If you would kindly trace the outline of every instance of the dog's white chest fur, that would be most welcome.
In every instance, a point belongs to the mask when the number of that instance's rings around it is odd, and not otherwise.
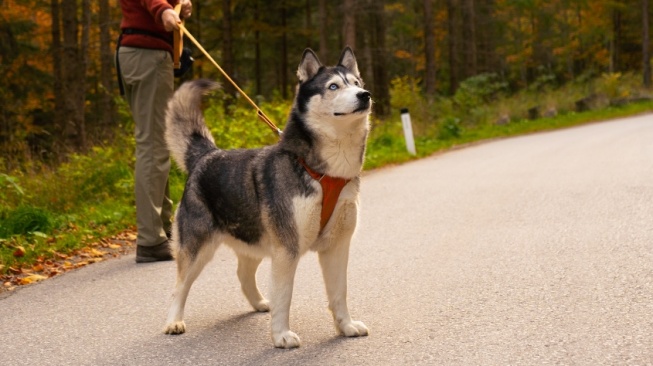
[[[318,237],[320,230],[320,223],[322,203],[322,193],[305,196],[298,196],[293,199],[293,214],[298,236],[299,247],[301,252],[304,252],[309,249]],[[321,189],[317,183],[316,188]]]

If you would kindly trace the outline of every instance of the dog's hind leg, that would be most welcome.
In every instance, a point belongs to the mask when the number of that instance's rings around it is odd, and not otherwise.
[[[300,339],[289,327],[289,314],[294,282],[294,277],[298,262],[298,257],[290,255],[283,249],[279,249],[272,256],[271,266],[272,272],[272,285],[270,297],[271,325],[271,335],[275,347],[282,348],[295,348],[300,346]]]
[[[261,262],[261,259],[255,259],[242,254],[238,254],[238,265],[237,274],[241,284],[241,288],[245,296],[254,309],[259,312],[266,312],[270,310],[269,301],[263,297],[258,288],[256,281],[256,274],[258,267]]]
[[[352,320],[349,311],[347,303],[347,271],[349,252],[350,237],[343,240],[326,250],[319,252],[319,259],[322,270],[329,303],[329,308],[332,313],[337,332],[348,337],[364,336],[368,335],[368,329],[362,322]]]
[[[170,307],[164,333],[169,334],[180,334],[185,332],[185,325],[183,317],[186,300],[193,282],[195,281],[205,266],[212,258],[217,248],[215,244],[206,242],[198,253],[192,255],[181,247],[177,254],[177,281],[172,303]]]

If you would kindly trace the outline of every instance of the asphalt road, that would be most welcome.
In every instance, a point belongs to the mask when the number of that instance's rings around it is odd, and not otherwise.
[[[104,262],[19,290],[0,300],[0,365],[497,365],[627,365],[653,364],[653,114],[581,127],[490,142],[442,154],[427,159],[366,174],[362,184],[361,221],[352,247],[349,272],[349,304],[354,317],[367,323],[371,335],[353,340],[337,337],[332,326],[316,254],[305,255],[298,270],[291,313],[291,327],[302,338],[302,347],[295,350],[273,349],[269,334],[269,314],[254,314],[238,288],[235,256],[223,246],[192,288],[186,310],[187,333],[176,337],[161,334],[176,274],[173,262],[135,265],[133,255]],[[265,260],[258,274],[263,293],[267,293],[269,262]]]

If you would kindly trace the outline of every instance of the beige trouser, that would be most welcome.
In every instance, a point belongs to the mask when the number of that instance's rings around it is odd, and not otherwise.
[[[119,47],[119,63],[125,91],[125,96],[130,106],[135,123],[136,158],[135,171],[135,191],[137,226],[138,230],[137,245],[150,246],[161,244],[167,240],[166,233],[171,227],[172,203],[169,197],[168,180],[170,168],[170,159],[164,136],[165,128],[165,111],[168,99],[173,95],[174,86],[173,66],[171,56],[168,51],[127,47]]]

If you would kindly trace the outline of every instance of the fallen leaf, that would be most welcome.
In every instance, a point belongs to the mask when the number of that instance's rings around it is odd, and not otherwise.
[[[25,254],[25,249],[21,246],[17,246],[14,252],[13,251],[13,256],[16,257],[23,257]]]
[[[48,235],[44,233],[36,231],[32,232],[33,235],[39,237],[48,239]]]
[[[22,273],[22,269],[20,268],[9,267],[9,271],[14,274],[18,274]]]
[[[45,276],[40,275],[36,274],[34,274],[27,277],[21,278],[19,281],[20,284],[23,285],[29,284],[43,280],[48,278]]]
[[[94,257],[103,257],[105,253],[96,249],[92,248],[87,251],[88,253],[89,254]]]
[[[50,270],[48,274],[48,277],[53,277],[61,273],[58,270],[54,269],[52,270]]]
[[[32,267],[32,269],[36,272],[40,272],[44,270],[44,266],[41,264],[37,264]]]
[[[110,244],[107,246],[111,249],[120,249],[121,247],[120,245],[114,244]]]

